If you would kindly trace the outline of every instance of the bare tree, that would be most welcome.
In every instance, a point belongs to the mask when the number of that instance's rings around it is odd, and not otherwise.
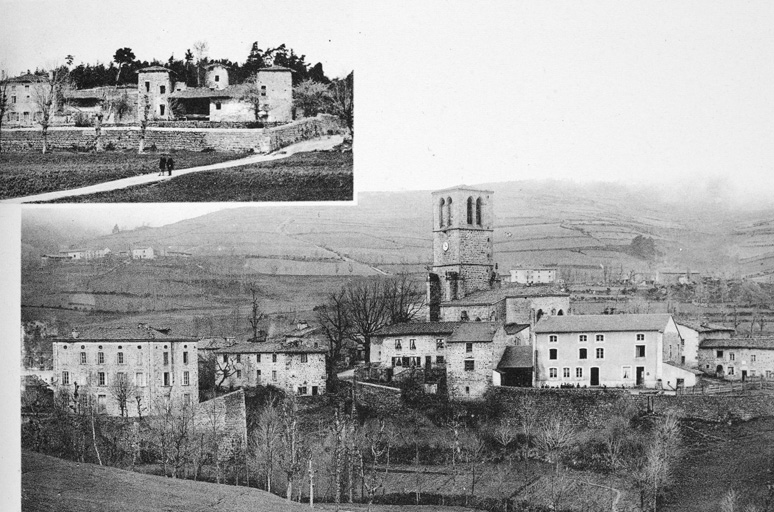
[[[549,463],[555,463],[555,473],[559,472],[562,457],[567,450],[574,444],[577,439],[577,432],[573,424],[560,416],[555,416],[543,423],[538,432],[537,440],[538,446],[544,454]]]
[[[66,67],[62,66],[51,70],[47,79],[43,79],[32,88],[32,99],[38,110],[37,122],[41,126],[43,141],[42,153],[47,153],[48,149],[48,132],[53,114],[58,106],[57,101],[61,96],[62,90],[65,86],[67,82],[69,74]]]
[[[144,94],[142,100],[143,109],[140,118],[140,127],[139,144],[138,153],[144,153],[145,147],[145,143],[147,128],[149,123],[151,106],[149,96],[146,94]]]
[[[346,78],[335,80],[331,83],[330,90],[332,101],[332,110],[345,124],[349,130],[351,135],[354,135],[353,119],[354,107],[354,73],[350,72]]]
[[[292,498],[293,484],[297,476],[302,471],[301,448],[301,441],[298,426],[298,419],[297,404],[295,399],[295,395],[290,395],[284,402],[281,412],[282,430],[282,448],[279,459],[279,464],[286,477],[286,498],[289,502]]]
[[[202,70],[206,62],[209,51],[209,45],[205,40],[201,40],[194,43],[193,47],[196,58],[197,72],[197,86],[201,86]]]
[[[409,275],[405,273],[401,273],[385,282],[383,291],[389,316],[390,324],[405,323],[415,320],[423,308],[426,304],[426,294],[424,288],[424,284],[411,279]]]
[[[125,373],[119,373],[110,386],[110,391],[112,396],[118,405],[120,410],[121,416],[124,417],[128,415],[128,403],[130,399],[134,399],[141,398],[141,394],[139,394],[137,389],[133,382],[127,377]],[[138,414],[140,409],[138,404]]]
[[[373,335],[388,324],[390,319],[384,293],[384,286],[382,281],[376,280],[362,283],[352,284],[346,288],[346,299],[349,306],[349,313],[353,327],[353,334],[350,338],[357,343],[362,344],[366,361],[370,361],[370,342]]]
[[[328,352],[326,360],[326,364],[328,391],[335,391],[337,387],[337,381],[336,366],[340,361],[344,344],[352,335],[353,324],[350,317],[346,291],[343,287],[339,292],[330,293],[325,304],[318,306],[315,310],[318,322],[328,341]]]
[[[251,298],[251,316],[249,320],[253,334],[252,342],[258,342],[258,337],[259,323],[264,317],[264,313],[260,310],[258,294],[258,290],[256,285],[253,281],[250,286]]]
[[[258,416],[257,426],[253,433],[253,451],[257,459],[263,461],[266,486],[266,490],[271,492],[272,488],[272,476],[275,466],[278,450],[278,442],[282,439],[283,429],[282,417],[280,409],[276,402],[276,399],[271,399],[264,407]]]
[[[241,100],[251,105],[256,121],[260,121],[265,118],[266,114],[270,108],[260,81],[257,74],[249,78],[242,86],[242,92],[240,96]],[[272,273],[276,274],[278,267],[272,266]]]

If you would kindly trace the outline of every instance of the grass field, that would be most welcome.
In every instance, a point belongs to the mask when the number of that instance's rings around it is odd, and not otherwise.
[[[63,199],[55,202],[170,202],[229,201],[340,201],[353,199],[353,160],[351,152],[321,152],[299,153],[284,159],[213,171],[205,171],[182,176],[163,182],[100,193]]]
[[[45,154],[37,153],[0,153],[0,199],[16,197],[46,192],[71,189],[128,177],[157,172],[160,154],[151,152],[143,154],[132,152],[109,151],[100,153],[54,152]],[[211,164],[243,157],[245,153],[225,152],[200,152],[181,151],[172,153],[176,170]]]

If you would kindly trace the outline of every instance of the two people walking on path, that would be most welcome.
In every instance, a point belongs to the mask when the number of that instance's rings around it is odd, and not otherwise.
[[[159,163],[159,169],[160,171],[159,176],[163,176],[165,171],[167,171],[169,177],[172,175],[172,171],[174,167],[174,161],[172,157],[161,156]]]

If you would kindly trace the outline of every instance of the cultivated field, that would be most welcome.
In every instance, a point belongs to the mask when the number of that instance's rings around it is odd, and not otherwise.
[[[53,152],[45,154],[37,153],[0,153],[0,199],[24,196],[46,192],[71,189],[144,174],[159,172],[158,165],[160,154],[152,152],[141,154],[134,152],[107,151],[99,153]],[[177,151],[171,153],[177,170],[216,163],[244,157],[245,153],[225,152],[205,152]]]
[[[352,152],[331,151],[321,152],[299,153],[284,159],[212,171],[205,171],[182,176],[158,183],[63,199],[55,202],[164,202],[239,201],[348,201],[353,199],[353,181]]]

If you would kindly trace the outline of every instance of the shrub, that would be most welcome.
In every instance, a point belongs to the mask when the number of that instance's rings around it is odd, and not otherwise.
[[[93,119],[87,114],[83,112],[77,112],[75,115],[74,122],[76,127],[93,127]]]

